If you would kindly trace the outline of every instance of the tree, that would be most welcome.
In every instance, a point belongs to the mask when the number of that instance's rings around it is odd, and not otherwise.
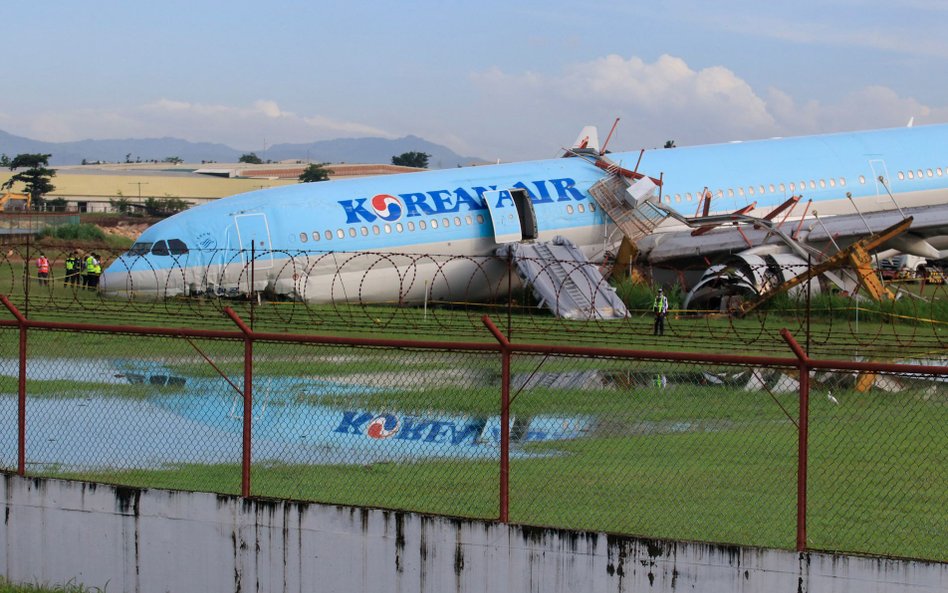
[[[675,141],[673,140],[669,140],[665,142],[664,147],[666,149],[675,148],[676,146]]]
[[[175,156],[171,156],[163,159],[163,162],[174,164],[178,164],[183,163],[183,159],[181,157]]]
[[[237,161],[241,163],[256,164],[261,164],[263,163],[262,159],[255,154],[251,152],[252,153],[243,154]]]
[[[32,203],[34,209],[40,209],[43,203],[42,196],[54,190],[55,186],[50,183],[50,179],[56,175],[56,171],[47,167],[51,154],[34,154],[24,153],[18,155],[13,159],[9,161],[8,168],[12,170],[20,168],[27,169],[15,174],[8,179],[0,188],[11,189],[14,183],[25,183],[25,192],[30,194]]]
[[[430,155],[426,153],[414,151],[410,151],[397,156],[392,157],[392,165],[421,168],[427,168]]]
[[[4,153],[5,154],[0,154],[0,167],[9,167],[10,163],[10,158]]]
[[[300,183],[316,182],[328,180],[330,175],[335,172],[330,169],[325,168],[326,163],[319,164],[312,164],[308,165],[298,178]]]

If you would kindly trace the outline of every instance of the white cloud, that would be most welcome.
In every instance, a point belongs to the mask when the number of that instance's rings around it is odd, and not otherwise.
[[[729,69],[719,66],[694,70],[681,58],[664,55],[649,63],[639,58],[611,55],[591,61],[573,64],[555,77],[531,72],[515,75],[494,68],[471,77],[473,82],[492,101],[511,106],[529,106],[507,130],[510,137],[537,141],[544,138],[536,127],[542,119],[561,136],[566,132],[560,124],[568,124],[577,131],[582,124],[611,122],[614,117],[622,117],[621,127],[631,131],[635,144],[616,147],[628,149],[661,145],[666,139],[675,139],[680,145],[884,127],[903,125],[914,115],[918,124],[948,121],[948,109],[935,109],[884,86],[871,86],[856,91],[833,103],[810,100],[797,101],[786,91],[775,88],[759,92]]]

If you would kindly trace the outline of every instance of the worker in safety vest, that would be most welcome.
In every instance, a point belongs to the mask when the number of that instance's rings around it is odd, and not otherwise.
[[[65,259],[65,269],[64,286],[71,284],[78,284],[79,281],[80,269],[82,263],[76,251],[74,251]]]
[[[47,285],[50,271],[50,265],[49,261],[43,253],[41,253],[36,261],[38,271],[39,285]]]
[[[93,262],[93,266],[91,271],[90,282],[89,288],[96,289],[98,285],[99,279],[101,275],[102,270],[100,257],[97,253],[93,252],[92,254]]]
[[[659,288],[658,293],[655,298],[653,304],[653,312],[655,316],[654,329],[654,335],[659,336],[664,335],[664,323],[668,310],[668,300],[664,293],[662,288]]]
[[[83,275],[82,273],[83,286],[89,288],[94,288],[92,281],[93,276],[94,276],[97,263],[93,253],[89,253],[83,261]]]

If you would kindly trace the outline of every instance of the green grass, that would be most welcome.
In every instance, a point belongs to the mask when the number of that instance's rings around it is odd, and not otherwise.
[[[107,587],[100,588],[96,587],[88,587],[70,581],[60,585],[17,583],[13,583],[0,575],[0,593],[105,593]]]
[[[533,390],[521,393],[511,412],[516,416],[542,415],[595,417],[595,429],[580,439],[513,446],[515,450],[541,456],[512,458],[510,478],[511,522],[677,539],[720,542],[791,549],[795,542],[796,506],[796,411],[794,394],[753,394],[724,387],[694,389],[679,385],[663,389],[640,386],[631,390]],[[948,561],[948,488],[943,476],[948,475],[948,407],[944,390],[934,394],[913,390],[897,395],[836,390],[839,406],[829,402],[824,391],[814,387],[811,409],[809,477],[809,547],[816,549],[840,550]],[[434,444],[430,458],[413,461],[316,465],[257,462],[252,470],[252,493],[256,496],[386,508],[487,519],[497,518],[499,467],[496,460],[437,459]],[[65,477],[137,486],[239,494],[240,464],[181,465],[162,469],[53,474]],[[321,400],[325,404],[373,409],[430,410],[478,415],[497,413],[496,391],[467,389],[432,399],[431,392],[392,392],[377,399]]]

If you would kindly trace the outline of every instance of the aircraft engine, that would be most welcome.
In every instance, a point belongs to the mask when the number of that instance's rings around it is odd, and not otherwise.
[[[686,296],[683,304],[685,309],[726,312],[737,308],[742,301],[754,299],[765,290],[783,283],[805,272],[807,268],[807,262],[798,256],[785,253],[776,253],[761,255],[747,253],[730,256],[725,262],[710,267]],[[790,296],[802,294],[806,284],[801,284],[790,290]],[[820,287],[819,282],[813,282],[813,294],[818,294]]]

